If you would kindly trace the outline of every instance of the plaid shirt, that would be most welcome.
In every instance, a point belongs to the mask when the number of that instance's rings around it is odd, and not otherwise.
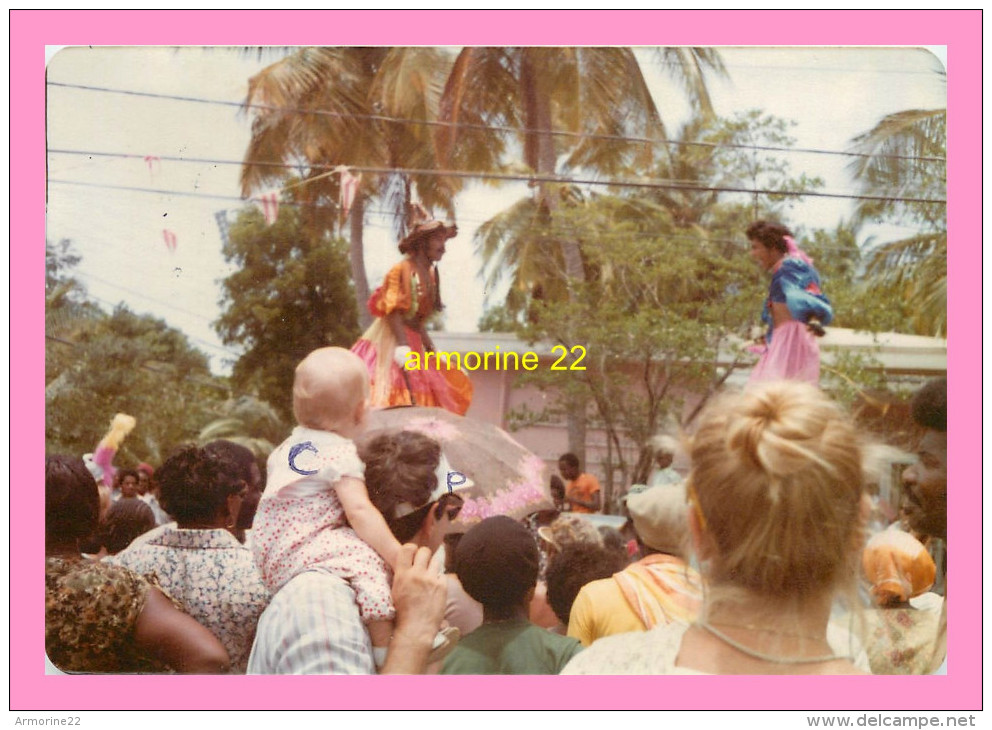
[[[302,573],[293,578],[276,593],[258,621],[254,645],[248,663],[248,674],[375,674],[370,638],[360,618],[353,590],[344,580],[328,573],[313,570]]]

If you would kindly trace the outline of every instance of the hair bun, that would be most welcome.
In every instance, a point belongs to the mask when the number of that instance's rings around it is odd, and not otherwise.
[[[769,480],[769,496],[774,503],[778,499],[781,480],[814,464],[823,464],[809,446],[822,435],[824,423],[812,421],[803,412],[803,402],[790,398],[780,392],[760,392],[754,394],[743,410],[742,417],[732,422],[727,433],[727,446],[766,474]]]

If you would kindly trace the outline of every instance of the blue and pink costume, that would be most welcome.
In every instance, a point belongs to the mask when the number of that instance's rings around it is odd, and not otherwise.
[[[775,268],[769,290],[769,295],[762,312],[762,319],[768,327],[765,338],[766,346],[750,376],[749,383],[786,379],[804,381],[818,385],[820,359],[817,338],[806,326],[810,319],[816,319],[823,325],[829,324],[833,317],[833,310],[828,299],[821,291],[819,274],[807,258],[793,255],[782,259]],[[785,303],[793,320],[775,326],[771,310],[771,303]]]

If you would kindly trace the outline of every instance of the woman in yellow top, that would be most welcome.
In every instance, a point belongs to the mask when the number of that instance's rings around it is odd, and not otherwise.
[[[572,605],[568,627],[568,635],[577,638],[586,646],[605,636],[636,631],[645,631],[674,622],[690,622],[696,618],[703,594],[702,581],[696,570],[687,563],[685,553],[689,542],[686,488],[680,484],[652,487],[628,497],[626,505],[644,557],[608,578],[592,581],[580,589]]]
[[[425,324],[432,315],[442,309],[437,263],[445,253],[446,241],[457,234],[457,227],[430,218],[419,205],[413,205],[409,234],[399,242],[399,249],[406,257],[390,269],[383,283],[369,299],[368,306],[376,320],[351,349],[365,361],[371,380],[371,406],[377,408],[404,405],[441,407],[462,415],[468,410],[472,396],[472,385],[465,373],[434,358],[425,366],[424,353],[436,351]],[[411,351],[422,354],[417,368],[401,369]]]

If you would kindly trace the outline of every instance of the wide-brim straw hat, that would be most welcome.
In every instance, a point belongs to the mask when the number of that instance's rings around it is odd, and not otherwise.
[[[399,243],[400,252],[406,254],[418,243],[436,231],[443,230],[447,239],[457,236],[457,225],[443,222],[432,217],[418,204],[412,204],[408,218],[408,228],[409,232]]]

